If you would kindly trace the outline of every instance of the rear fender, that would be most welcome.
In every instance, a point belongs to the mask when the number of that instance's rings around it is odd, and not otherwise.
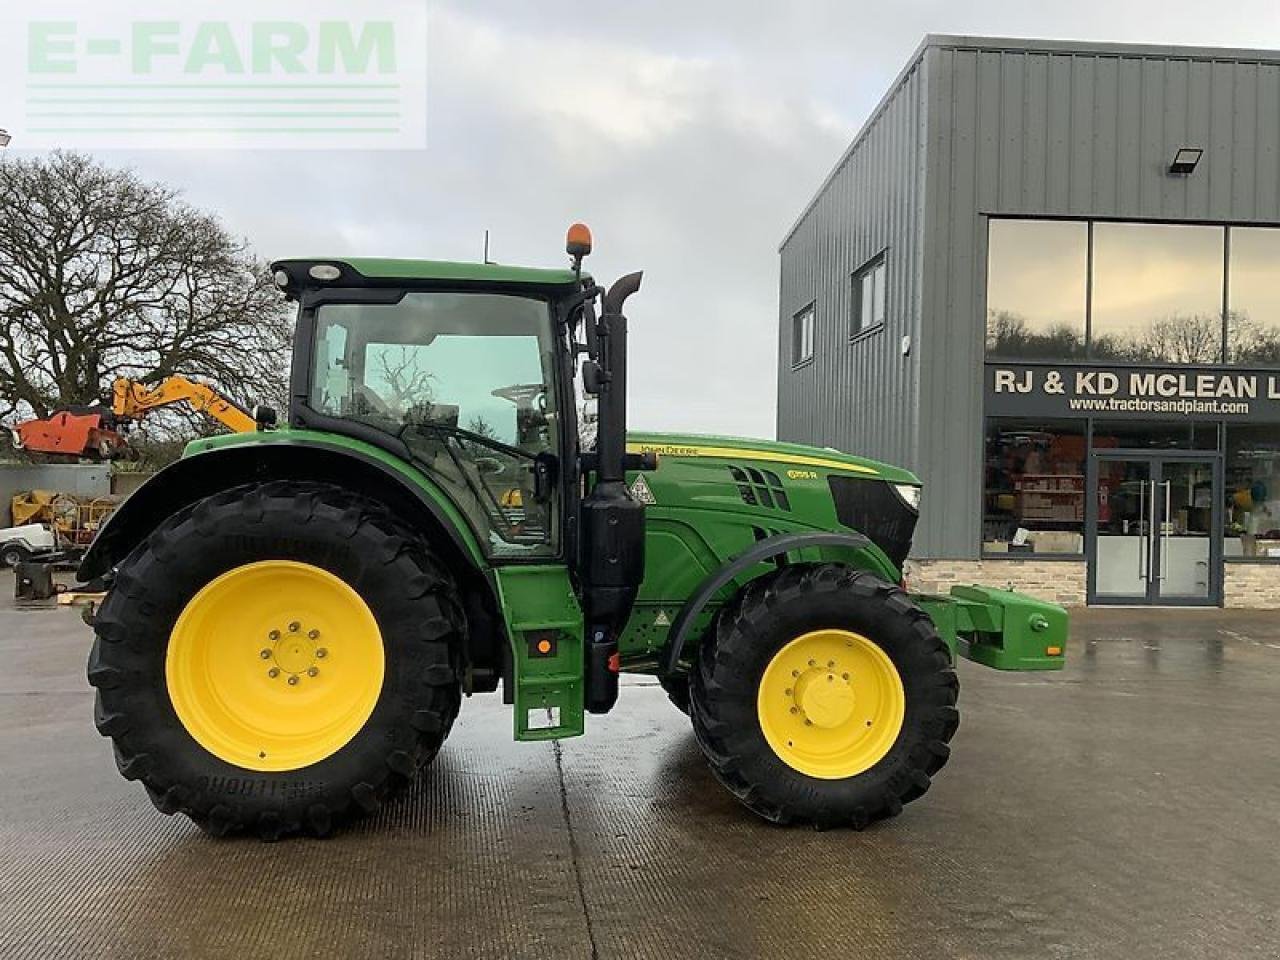
[[[82,581],[103,575],[135,549],[161,522],[180,510],[218,492],[247,483],[287,480],[327,481],[382,502],[416,524],[421,525],[437,547],[471,568],[483,566],[479,548],[468,530],[429,479],[407,466],[396,470],[374,455],[359,450],[308,440],[305,444],[283,440],[274,442],[253,442],[221,447],[186,457],[159,471],[121,504],[104,524],[81,563],[77,574]]]
[[[807,533],[785,533],[765,538],[706,577],[686,602],[671,625],[659,669],[659,676],[666,676],[681,672],[680,663],[685,644],[697,621],[718,594],[752,568],[802,550],[820,548],[845,548],[875,557],[884,555],[862,534],[830,532]],[[884,568],[872,571],[886,577],[889,563],[885,559]]]

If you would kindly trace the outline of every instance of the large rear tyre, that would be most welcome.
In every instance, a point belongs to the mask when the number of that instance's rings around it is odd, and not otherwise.
[[[752,582],[722,614],[700,650],[691,688],[693,729],[717,779],[758,816],[777,823],[806,823],[822,828],[846,825],[861,829],[873,821],[900,813],[904,804],[921,796],[949,756],[948,744],[958,725],[958,683],[947,648],[930,620],[901,589],[870,574],[834,565],[792,567]]]
[[[122,563],[96,620],[88,678],[97,689],[95,719],[99,731],[113,740],[116,762],[124,777],[141,781],[162,813],[183,812],[214,835],[249,829],[267,840],[305,830],[321,836],[346,818],[374,811],[436,754],[455,718],[460,705],[459,656],[464,647],[465,621],[453,581],[425,543],[377,503],[319,483],[274,482],[217,493],[168,519]]]

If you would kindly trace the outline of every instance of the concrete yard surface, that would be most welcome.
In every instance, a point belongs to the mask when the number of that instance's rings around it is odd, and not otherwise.
[[[117,776],[108,742],[95,734],[84,664],[91,635],[73,609],[15,609],[9,573],[0,586],[0,958],[336,957],[655,958],[691,957],[1238,958],[1280,956],[1280,616],[1216,611],[1088,611],[1076,613],[1066,670],[1058,674],[1001,674],[961,663],[961,722],[950,761],[928,794],[897,818],[862,832],[776,828],[757,820],[720,788],[704,765],[687,723],[651,681],[629,681],[614,714],[590,720],[588,737],[557,743],[513,744],[510,713],[494,694],[469,700],[442,754],[410,791],[378,815],[324,840],[208,839],[190,822],[157,814],[140,787]]]

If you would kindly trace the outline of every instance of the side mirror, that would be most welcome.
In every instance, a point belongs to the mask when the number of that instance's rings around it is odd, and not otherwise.
[[[594,396],[601,393],[604,380],[603,372],[598,362],[594,360],[585,360],[582,365],[582,376],[584,392]]]
[[[255,405],[252,410],[252,417],[259,431],[266,430],[274,428],[278,422],[278,415],[275,409],[266,405]]]

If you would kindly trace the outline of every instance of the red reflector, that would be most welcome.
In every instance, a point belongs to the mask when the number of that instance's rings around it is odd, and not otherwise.
[[[620,654],[616,652],[609,657],[607,665],[609,672],[620,673]]]

